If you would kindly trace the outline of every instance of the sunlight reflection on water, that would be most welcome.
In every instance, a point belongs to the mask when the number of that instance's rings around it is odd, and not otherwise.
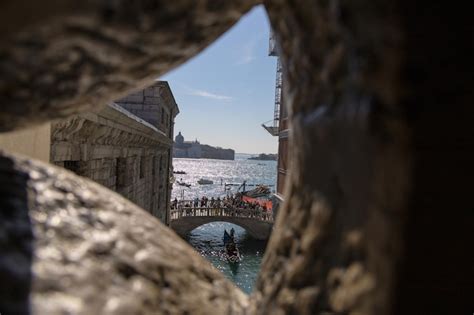
[[[218,269],[246,293],[250,293],[253,289],[259,271],[262,258],[266,245],[266,241],[259,241],[250,237],[243,228],[230,223],[220,222],[214,222],[196,228],[188,235],[187,240],[198,252],[209,260]],[[206,159],[173,159],[173,166],[175,171],[185,171],[186,174],[175,174],[176,179],[191,184],[190,189],[175,184],[172,193],[172,200],[176,197],[180,200],[183,193],[185,199],[199,198],[204,195],[210,197],[222,197],[226,195],[222,183],[235,183],[240,184],[245,180],[250,184],[257,184],[276,185],[276,161],[259,161],[247,160],[245,156],[237,156],[235,161],[214,160]],[[234,227],[238,247],[243,258],[241,262],[236,264],[230,264],[221,258],[223,247],[223,235],[224,229],[229,230]],[[201,178],[213,180],[214,185],[200,185],[196,182]],[[231,192],[235,194],[237,187],[233,187]],[[275,189],[274,185],[271,190]]]

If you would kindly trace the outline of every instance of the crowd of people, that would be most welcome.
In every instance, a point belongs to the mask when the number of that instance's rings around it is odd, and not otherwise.
[[[272,213],[272,209],[257,202],[245,202],[240,195],[233,196],[228,196],[221,198],[219,197],[215,198],[213,197],[209,198],[205,196],[201,198],[196,197],[192,200],[185,200],[179,201],[176,197],[171,204],[171,209],[185,209],[185,215],[191,215],[190,209],[195,208],[200,216],[203,210],[212,209],[224,209],[223,215],[227,216],[230,215],[235,216],[233,215],[241,216],[246,214],[250,217],[260,217],[266,220],[271,219]]]

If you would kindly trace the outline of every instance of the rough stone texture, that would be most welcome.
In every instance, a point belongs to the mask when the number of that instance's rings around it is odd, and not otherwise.
[[[290,145],[288,158],[291,163],[285,193],[287,201],[277,218],[276,232],[271,239],[257,286],[256,314],[317,314],[326,312],[368,314],[389,314],[395,285],[396,269],[401,257],[402,237],[400,231],[405,214],[410,183],[409,131],[398,111],[398,72],[393,67],[399,62],[401,45],[395,7],[387,0],[383,6],[371,5],[361,8],[363,1],[349,2],[331,2],[317,1],[302,7],[277,1],[267,1],[267,5],[276,35],[281,44],[280,49],[285,81],[283,98],[290,109]]]
[[[119,210],[120,199],[101,188],[64,172],[23,162],[18,166],[36,180],[35,200],[40,205],[29,211],[36,237],[33,289],[33,308],[39,313],[53,313],[71,305],[95,310],[118,294],[121,298],[108,307],[122,307],[125,313],[144,310],[179,313],[186,307],[189,313],[228,314],[239,310],[251,314],[458,314],[471,313],[474,288],[474,273],[471,241],[474,222],[471,197],[472,168],[474,135],[470,120],[473,114],[472,71],[472,24],[469,11],[459,6],[402,0],[310,1],[268,0],[266,4],[280,47],[286,81],[284,98],[290,108],[290,170],[285,193],[288,201],[280,211],[258,283],[248,308],[244,309],[246,299],[175,236],[132,205],[130,215]],[[132,80],[149,78],[195,52],[200,45],[209,42],[215,33],[201,40],[194,28],[176,28],[189,16],[190,22],[211,23],[197,31],[224,29],[248,8],[246,2],[210,2],[206,10],[192,2],[172,1],[159,15],[162,27],[173,31],[172,36],[132,42],[134,48],[164,47],[180,53],[177,59],[166,58],[154,49],[147,50],[151,62],[138,66],[129,57],[135,50],[113,50],[110,67],[94,66],[88,61],[101,65],[103,39],[111,39],[99,24],[98,38],[83,37],[76,45],[79,55],[90,58],[71,69],[71,90],[50,89],[31,83],[39,68],[23,61],[36,53],[45,70],[53,78],[60,77],[62,63],[48,63],[43,47],[49,47],[54,61],[73,57],[55,36],[62,33],[60,28],[46,31],[56,20],[46,23],[45,14],[50,7],[47,0],[35,18],[45,24],[36,32],[29,29],[23,37],[13,34],[17,41],[4,44],[1,55],[1,99],[0,124],[4,131],[32,120],[62,115],[79,109],[87,95],[99,95],[97,99],[113,98],[120,85],[127,88],[144,82]],[[144,302],[145,293],[132,285],[126,274],[137,274],[143,279],[155,279],[156,286],[144,292],[155,292],[163,302],[159,305]],[[85,29],[59,7],[54,14],[84,35],[96,17],[92,18],[89,2],[81,2]],[[108,224],[119,227],[114,249],[107,252],[107,237],[99,235],[101,226]],[[132,21],[150,22],[138,9],[136,21],[123,20],[124,36],[141,26]],[[133,272],[102,270],[121,260],[128,262]],[[87,256],[77,261],[63,248],[64,243]],[[144,245],[159,249],[160,255],[138,256]],[[14,181],[16,172],[2,173],[1,182]],[[100,212],[112,218],[92,226]],[[13,21],[10,17],[0,21],[0,34],[7,32],[4,23]],[[11,206],[20,211],[25,206],[14,197]],[[6,305],[9,297],[2,289],[0,305]],[[17,250],[12,238],[2,248]],[[131,255],[120,243],[134,243]],[[20,285],[19,302],[29,287]],[[131,294],[137,297],[133,302],[120,304]],[[109,13],[118,22],[120,10]],[[9,276],[16,270],[3,269],[3,275]],[[215,9],[214,19],[208,19],[210,9]],[[77,242],[68,241],[69,229]],[[2,18],[13,12],[1,9]],[[105,283],[117,285],[101,287],[103,276]],[[116,1],[118,5],[132,2]],[[22,260],[29,254],[21,252]]]
[[[0,46],[0,92],[2,105],[0,109],[0,130],[11,130],[17,126],[23,126],[96,108],[146,86],[159,76],[198,53],[237,21],[240,16],[258,2],[254,0],[223,1],[207,0],[189,0],[167,1],[162,0],[114,1],[106,0],[78,2],[74,0],[57,1],[47,0],[33,5],[27,1],[6,0],[0,4],[0,35],[2,39]]]
[[[472,114],[472,44],[469,33],[472,29],[469,16],[453,7],[404,1],[301,2],[265,1],[279,42],[286,82],[284,98],[289,106],[292,132],[290,136],[290,176],[285,193],[288,201],[281,212],[265,260],[252,306],[257,314],[318,314],[327,312],[341,314],[423,314],[469,312],[474,286],[473,256],[467,241],[474,225],[469,189],[472,175],[472,146],[474,135],[467,120]]]
[[[2,209],[2,225],[12,227],[6,230],[2,229],[2,234],[11,238],[2,237],[2,267],[0,273],[2,279],[18,285],[22,291],[1,291],[0,305],[10,302],[5,311],[27,307],[24,282],[32,280],[31,308],[37,314],[137,314],[240,314],[247,302],[246,296],[173,232],[148,214],[122,197],[87,179],[78,177],[72,173],[45,164],[7,156],[0,159],[1,173],[18,178],[19,191],[10,186],[10,193],[3,189],[1,194],[7,193],[1,205],[8,205],[8,200],[26,200],[24,181],[28,180],[27,190],[30,200],[30,208],[28,213],[25,203]],[[18,257],[15,265],[7,265],[6,252],[11,259]],[[34,247],[31,242],[31,228],[34,232]],[[16,295],[18,299],[7,300],[8,295]],[[33,251],[33,265],[28,258]],[[31,219],[31,226],[25,218],[27,214]],[[34,277],[29,276],[30,267]],[[15,251],[22,251],[15,256]]]

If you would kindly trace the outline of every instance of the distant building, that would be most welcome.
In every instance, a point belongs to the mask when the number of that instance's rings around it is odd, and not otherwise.
[[[231,149],[225,149],[218,147],[213,147],[208,145],[202,144],[196,139],[195,141],[185,141],[183,136],[180,131],[175,138],[173,149],[173,157],[178,158],[206,158],[213,159],[234,160],[235,156],[235,151]]]
[[[184,137],[182,135],[180,131],[177,136],[175,138],[175,142],[173,148],[173,157],[180,158],[201,158],[202,156],[202,152],[201,145],[197,140],[193,141],[184,141]]]
[[[288,113],[286,107],[282,105],[284,101],[282,91],[283,87],[282,68],[276,43],[273,32],[271,31],[269,45],[269,55],[278,57],[277,61],[274,108],[274,115],[273,120],[267,122],[261,125],[273,136],[277,136],[279,140],[278,153],[277,176],[277,188],[273,198],[274,214],[276,214],[279,206],[284,200],[283,195],[285,183],[287,175],[288,165],[288,137],[289,133],[288,122]]]

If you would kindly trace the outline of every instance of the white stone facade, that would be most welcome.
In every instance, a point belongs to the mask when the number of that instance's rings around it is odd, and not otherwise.
[[[172,102],[155,104],[157,109],[154,113],[158,114],[166,109],[170,116],[168,124],[160,125],[161,117],[142,116],[146,121],[138,117],[116,104],[111,104],[99,112],[77,115],[65,120],[52,124],[51,143],[51,162],[57,165],[62,166],[78,174],[89,178],[119,193],[151,213],[165,223],[169,225],[169,206],[171,189],[170,178],[172,174],[171,156],[174,118],[179,111],[173,97]],[[151,124],[158,122],[156,127]]]

